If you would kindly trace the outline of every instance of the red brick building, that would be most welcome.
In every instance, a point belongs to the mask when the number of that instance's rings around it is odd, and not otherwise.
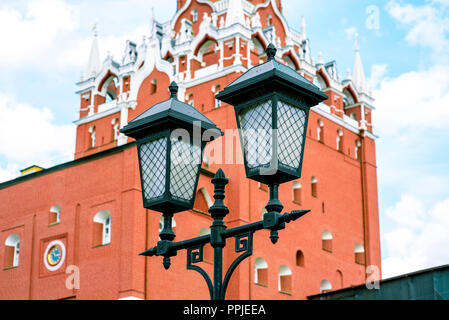
[[[135,144],[118,131],[148,107],[169,98],[168,86],[173,79],[179,86],[178,99],[190,103],[224,130],[237,128],[233,107],[217,101],[214,95],[251,67],[266,60],[265,48],[272,42],[277,48],[277,60],[288,65],[322,89],[330,98],[311,110],[301,179],[280,185],[280,198],[285,210],[312,209],[310,213],[281,231],[279,243],[272,246],[267,231],[256,232],[254,254],[239,266],[229,285],[227,299],[304,299],[308,296],[365,282],[367,265],[380,266],[380,246],[375,145],[371,116],[373,100],[366,86],[360,56],[357,48],[352,78],[340,79],[335,62],[313,61],[304,20],[300,32],[290,29],[282,14],[281,0],[178,0],[177,10],[171,22],[162,25],[152,18],[149,32],[140,45],[127,41],[123,58],[118,62],[109,57],[101,64],[99,59],[97,34],[93,41],[88,67],[78,86],[80,105],[74,161],[25,175],[0,185],[0,264],[0,299],[208,299],[208,288],[199,273],[186,270],[186,252],[174,256],[169,272],[162,267],[162,258],[143,257],[138,254],[157,244],[161,215],[142,208],[141,186]],[[229,227],[260,220],[268,198],[267,187],[246,179],[237,132],[227,130],[225,135],[207,146],[194,209],[174,215],[176,241],[206,233],[212,221],[208,211],[213,193],[211,179],[218,168],[222,168],[230,180],[225,201],[231,212],[225,220]],[[232,244],[225,249],[224,259],[225,268],[235,256]],[[206,261],[200,264],[211,272],[212,265]],[[205,260],[212,260],[207,247]]]

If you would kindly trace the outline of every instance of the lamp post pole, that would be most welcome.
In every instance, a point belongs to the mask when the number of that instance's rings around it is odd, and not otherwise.
[[[170,257],[175,256],[179,250],[187,250],[187,269],[199,272],[207,282],[211,300],[224,300],[228,284],[232,274],[239,264],[253,254],[253,234],[257,231],[265,229],[271,230],[270,238],[274,245],[279,238],[278,231],[285,228],[285,224],[297,220],[311,210],[302,210],[281,214],[283,207],[278,198],[278,185],[270,185],[270,199],[266,207],[268,211],[264,216],[263,220],[228,229],[223,220],[230,211],[224,203],[225,193],[225,187],[229,182],[220,168],[212,180],[214,187],[214,204],[210,207],[209,212],[213,219],[210,235],[201,236],[173,243],[174,233],[171,227],[171,216],[164,214],[164,228],[161,233],[160,240],[156,246],[140,254],[144,256],[164,256],[163,265],[168,270],[170,266]],[[226,239],[235,237],[235,252],[240,254],[230,266],[223,278],[223,250],[226,245]],[[213,273],[213,282],[206,271],[197,264],[203,261],[203,247],[210,242],[214,250]]]

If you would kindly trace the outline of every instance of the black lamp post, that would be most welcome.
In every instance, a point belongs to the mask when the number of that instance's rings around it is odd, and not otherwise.
[[[142,253],[145,256],[164,256],[163,263],[167,270],[170,266],[170,257],[175,256],[179,250],[187,249],[187,269],[199,272],[205,278],[212,300],[224,300],[228,283],[233,272],[244,259],[253,254],[253,232],[264,229],[271,230],[270,239],[275,244],[278,239],[278,231],[284,229],[286,223],[296,220],[308,212],[304,210],[281,214],[283,207],[278,198],[278,185],[300,177],[309,110],[313,106],[328,98],[320,90],[292,69],[275,61],[276,49],[270,44],[267,49],[268,61],[251,69],[235,80],[215,97],[220,100],[235,106],[237,120],[244,157],[246,174],[248,178],[268,184],[270,188],[270,197],[263,220],[229,229],[224,225],[224,219],[229,212],[223,201],[225,197],[225,187],[229,182],[220,168],[212,180],[214,187],[214,203],[209,210],[213,221],[210,234],[178,242],[173,242],[175,236],[170,223],[174,213],[192,209],[199,176],[204,142],[189,135],[197,131],[202,133],[206,130],[214,130],[216,136],[222,133],[212,122],[191,106],[176,100],[177,85],[173,83],[170,87],[171,98],[150,108],[127,125],[121,132],[136,139],[137,141],[144,207],[164,213],[164,225],[157,246]],[[223,249],[229,237],[235,237],[235,253],[241,253],[231,265],[223,278]],[[210,243],[214,250],[214,268],[213,283],[208,274],[196,264],[203,261],[203,246]],[[188,138],[179,139],[183,131]],[[191,126],[195,123],[197,129]]]

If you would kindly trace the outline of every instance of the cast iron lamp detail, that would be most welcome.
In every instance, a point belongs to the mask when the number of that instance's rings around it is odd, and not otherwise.
[[[228,229],[223,221],[230,211],[224,203],[226,186],[229,182],[222,169],[218,170],[212,180],[214,187],[214,204],[208,209],[213,221],[210,234],[176,242],[171,222],[175,213],[192,209],[200,172],[202,155],[206,142],[201,139],[202,135],[216,138],[223,134],[215,124],[191,106],[176,99],[178,89],[174,81],[169,87],[171,94],[170,99],[152,107],[130,122],[121,132],[135,139],[137,144],[142,187],[143,204],[145,208],[161,212],[165,221],[157,246],[139,254],[145,256],[162,256],[164,268],[169,269],[170,259],[181,250],[187,250],[187,269],[199,272],[205,279],[212,300],[224,300],[228,284],[232,274],[239,264],[253,254],[253,235],[257,230],[269,229],[271,242],[275,244],[279,239],[278,231],[284,229],[287,223],[298,219],[311,210],[304,210],[281,214],[284,205],[279,201],[278,190],[279,184],[300,178],[309,111],[311,107],[328,98],[319,89],[292,69],[276,61],[276,49],[271,43],[267,49],[267,62],[249,70],[226,87],[215,98],[234,106],[244,157],[245,170],[248,178],[269,185],[269,198],[263,220]],[[231,264],[223,278],[223,251],[227,238],[235,238],[235,252],[240,254]],[[213,282],[205,270],[197,264],[203,261],[203,247],[210,243],[214,251]]]

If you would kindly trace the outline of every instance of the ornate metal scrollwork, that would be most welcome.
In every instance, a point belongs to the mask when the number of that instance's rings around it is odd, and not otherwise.
[[[205,270],[198,266],[193,264],[203,262],[203,249],[204,245],[199,244],[201,245],[198,245],[187,248],[187,269],[189,270],[193,270],[198,272],[202,275],[206,282],[207,283],[211,299],[213,298],[213,285],[211,280],[209,276]]]
[[[250,231],[249,233],[245,233],[235,236],[235,252],[238,253],[247,251],[249,249],[253,250],[252,249],[252,234]],[[251,248],[249,248],[249,242],[251,242]]]
[[[254,231],[253,231],[243,233],[235,235],[235,252],[238,253],[244,252],[239,256],[238,256],[230,266],[224,278],[221,293],[221,298],[224,299],[228,284],[232,274],[239,264],[247,258],[252,255],[253,251],[253,237]]]

